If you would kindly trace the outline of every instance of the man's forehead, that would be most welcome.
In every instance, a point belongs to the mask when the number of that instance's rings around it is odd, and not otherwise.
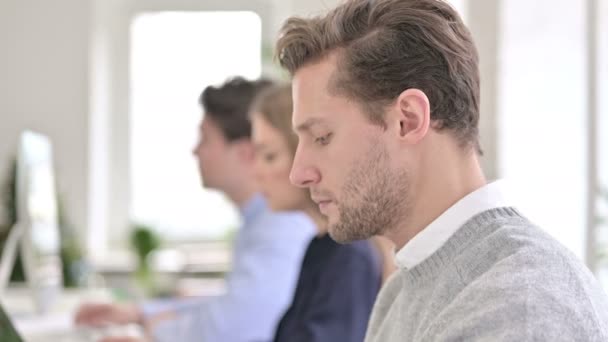
[[[329,95],[328,92],[334,69],[333,60],[334,59],[326,58],[315,62],[307,64],[303,66],[298,70],[295,73],[292,80],[292,94],[295,105],[300,101],[306,101],[303,103],[298,103],[301,105],[309,105],[313,101],[321,100]]]
[[[320,125],[328,125],[332,119],[328,115],[332,115],[339,111],[341,105],[344,99],[331,91],[336,60],[336,52],[331,54],[319,60],[304,66],[294,74],[292,85],[293,108],[292,125],[294,129],[297,133],[309,130],[314,127]]]
[[[320,89],[309,88],[303,91],[294,87],[293,98],[294,107],[293,108],[292,123],[293,127],[296,132],[306,131],[315,126],[327,123],[329,119],[326,115],[331,112],[330,108],[333,102],[326,90],[322,88]]]

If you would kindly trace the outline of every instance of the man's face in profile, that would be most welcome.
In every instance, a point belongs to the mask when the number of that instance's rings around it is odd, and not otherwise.
[[[300,139],[290,177],[292,183],[298,186],[309,188],[312,197],[328,220],[329,232],[333,239],[339,242],[347,242],[360,239],[366,239],[393,227],[399,212],[407,198],[408,186],[407,173],[392,166],[390,153],[386,146],[388,137],[383,127],[370,121],[362,110],[360,105],[345,97],[332,94],[328,89],[331,76],[335,70],[335,56],[331,55],[317,63],[306,65],[296,72],[293,79],[294,110],[293,117],[293,126]]]
[[[215,121],[206,114],[199,127],[199,139],[192,153],[196,157],[202,182],[205,187],[222,191],[225,191],[230,178],[230,174],[234,173],[238,166],[235,162],[236,154],[233,144],[226,139],[221,129]]]

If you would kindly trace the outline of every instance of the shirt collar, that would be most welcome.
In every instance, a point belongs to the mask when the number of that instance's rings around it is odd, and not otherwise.
[[[417,265],[437,251],[454,233],[470,219],[483,212],[495,208],[512,206],[512,202],[507,197],[505,193],[505,181],[496,181],[480,188],[469,194],[460,200],[442,214],[413,238],[400,250],[396,253],[396,262],[398,267],[410,269]]]
[[[240,208],[240,212],[244,220],[245,226],[253,220],[259,213],[263,212],[266,208],[266,202],[264,198],[260,193],[256,193],[253,197],[243,204]]]

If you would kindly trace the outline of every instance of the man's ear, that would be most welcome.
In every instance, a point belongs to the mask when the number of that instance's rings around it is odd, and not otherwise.
[[[398,96],[390,112],[392,113],[391,118],[395,124],[395,128],[400,140],[408,144],[416,144],[425,137],[430,127],[431,122],[430,117],[430,103],[425,93],[417,89],[407,89]]]
[[[240,159],[247,163],[253,163],[255,158],[255,151],[253,143],[250,139],[241,139],[238,141],[233,143],[237,149],[237,153]]]

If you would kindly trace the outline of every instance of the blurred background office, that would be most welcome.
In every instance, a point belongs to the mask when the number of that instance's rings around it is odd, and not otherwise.
[[[7,230],[10,217],[10,187],[19,134],[26,128],[47,135],[53,145],[60,214],[73,244],[87,264],[85,272],[93,273],[104,286],[128,289],[139,260],[133,243],[135,227],[158,237],[161,244],[149,243],[151,267],[172,291],[188,291],[213,284],[230,266],[230,239],[239,223],[237,212],[220,193],[202,189],[191,149],[195,143],[201,112],[196,99],[205,86],[220,83],[230,76],[288,78],[271,60],[277,29],[288,16],[318,14],[338,2],[334,0],[15,0],[0,0],[0,179],[3,199],[0,209],[0,228]],[[480,52],[482,83],[481,126],[484,168],[489,179],[506,178],[522,210],[585,261],[608,289],[608,62],[608,0],[452,0],[473,33]]]

